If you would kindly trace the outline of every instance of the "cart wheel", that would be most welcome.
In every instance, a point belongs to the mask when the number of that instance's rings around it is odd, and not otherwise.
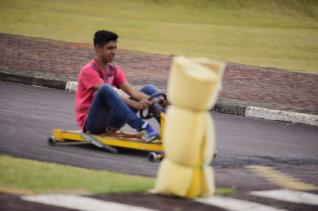
[[[158,162],[162,160],[164,156],[163,154],[158,153],[154,152],[150,152],[148,155],[148,159],[152,162]]]
[[[216,150],[214,151],[213,160],[216,159],[217,155],[218,155],[218,151]]]
[[[55,146],[57,141],[56,140],[53,136],[50,136],[48,139],[48,144],[51,146]]]

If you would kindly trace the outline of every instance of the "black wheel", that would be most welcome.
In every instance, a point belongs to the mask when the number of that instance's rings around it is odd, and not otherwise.
[[[51,146],[55,146],[56,144],[56,139],[52,136],[51,135],[48,139],[48,144]]]
[[[148,157],[149,161],[153,162],[157,162],[161,161],[164,157],[164,154],[154,152],[150,152],[148,155]]]
[[[154,152],[150,152],[148,155],[148,157],[149,161],[154,162],[156,161],[157,154]]]
[[[218,151],[216,150],[214,151],[213,160],[216,159],[217,155],[218,155]]]
[[[213,156],[213,158],[211,164],[213,166],[215,162],[215,160],[218,154],[218,152],[219,151],[215,150]]]

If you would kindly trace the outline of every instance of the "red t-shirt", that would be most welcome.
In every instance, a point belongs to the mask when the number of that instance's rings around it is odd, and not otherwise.
[[[93,100],[95,89],[93,88],[104,83],[107,83],[118,88],[122,84],[127,82],[126,77],[122,69],[117,66],[110,64],[107,65],[106,69],[102,70],[97,63],[95,59],[94,59],[82,67],[78,76],[78,85],[75,97],[76,120],[81,129],[83,130],[87,118],[88,112]]]

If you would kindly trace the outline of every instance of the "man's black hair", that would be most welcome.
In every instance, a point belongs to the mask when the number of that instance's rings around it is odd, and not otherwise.
[[[115,33],[110,31],[102,30],[98,30],[100,31],[95,32],[94,39],[94,46],[98,45],[98,46],[102,47],[106,44],[111,41],[117,41],[118,37],[119,36]]]

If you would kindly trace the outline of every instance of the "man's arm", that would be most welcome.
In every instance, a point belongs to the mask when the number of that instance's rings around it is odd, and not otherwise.
[[[131,96],[132,99],[129,98],[124,96],[121,96],[125,103],[129,106],[135,109],[140,110],[146,109],[150,104],[148,100],[149,96],[142,93],[147,99],[143,98],[143,100],[138,100],[133,97],[126,91],[127,89],[125,90],[120,87],[118,88],[120,88],[130,96]],[[97,92],[103,84],[103,83],[95,86],[94,85],[95,92]],[[134,87],[130,85],[133,89],[134,89]],[[134,90],[138,92],[140,91],[136,90]],[[140,97],[139,95],[138,98]]]
[[[145,93],[141,92],[138,90],[132,85],[128,82],[122,84],[118,87],[126,93],[133,99],[139,101],[143,101],[141,100],[145,101],[148,100],[150,96],[146,95]]]
[[[118,87],[122,90],[127,94],[129,95],[131,99],[128,98],[124,99],[127,104],[136,109],[141,110],[148,108],[151,104],[152,102],[149,101],[150,96],[138,90],[132,85],[128,82],[122,84]],[[137,108],[135,107],[136,105],[137,107]],[[136,104],[137,103],[139,104]],[[131,105],[132,104],[134,105]]]
[[[117,88],[119,88],[129,95],[131,98],[137,101],[146,100],[148,100],[150,96],[146,95],[145,93],[141,92],[138,90],[132,85],[128,82],[122,84]],[[97,92],[103,84],[104,83],[100,84],[99,84],[94,87]]]
[[[139,102],[135,100],[131,99],[127,97],[122,97],[122,98],[127,105],[138,110],[142,110],[148,108],[149,104],[146,102],[139,101],[141,102]]]

